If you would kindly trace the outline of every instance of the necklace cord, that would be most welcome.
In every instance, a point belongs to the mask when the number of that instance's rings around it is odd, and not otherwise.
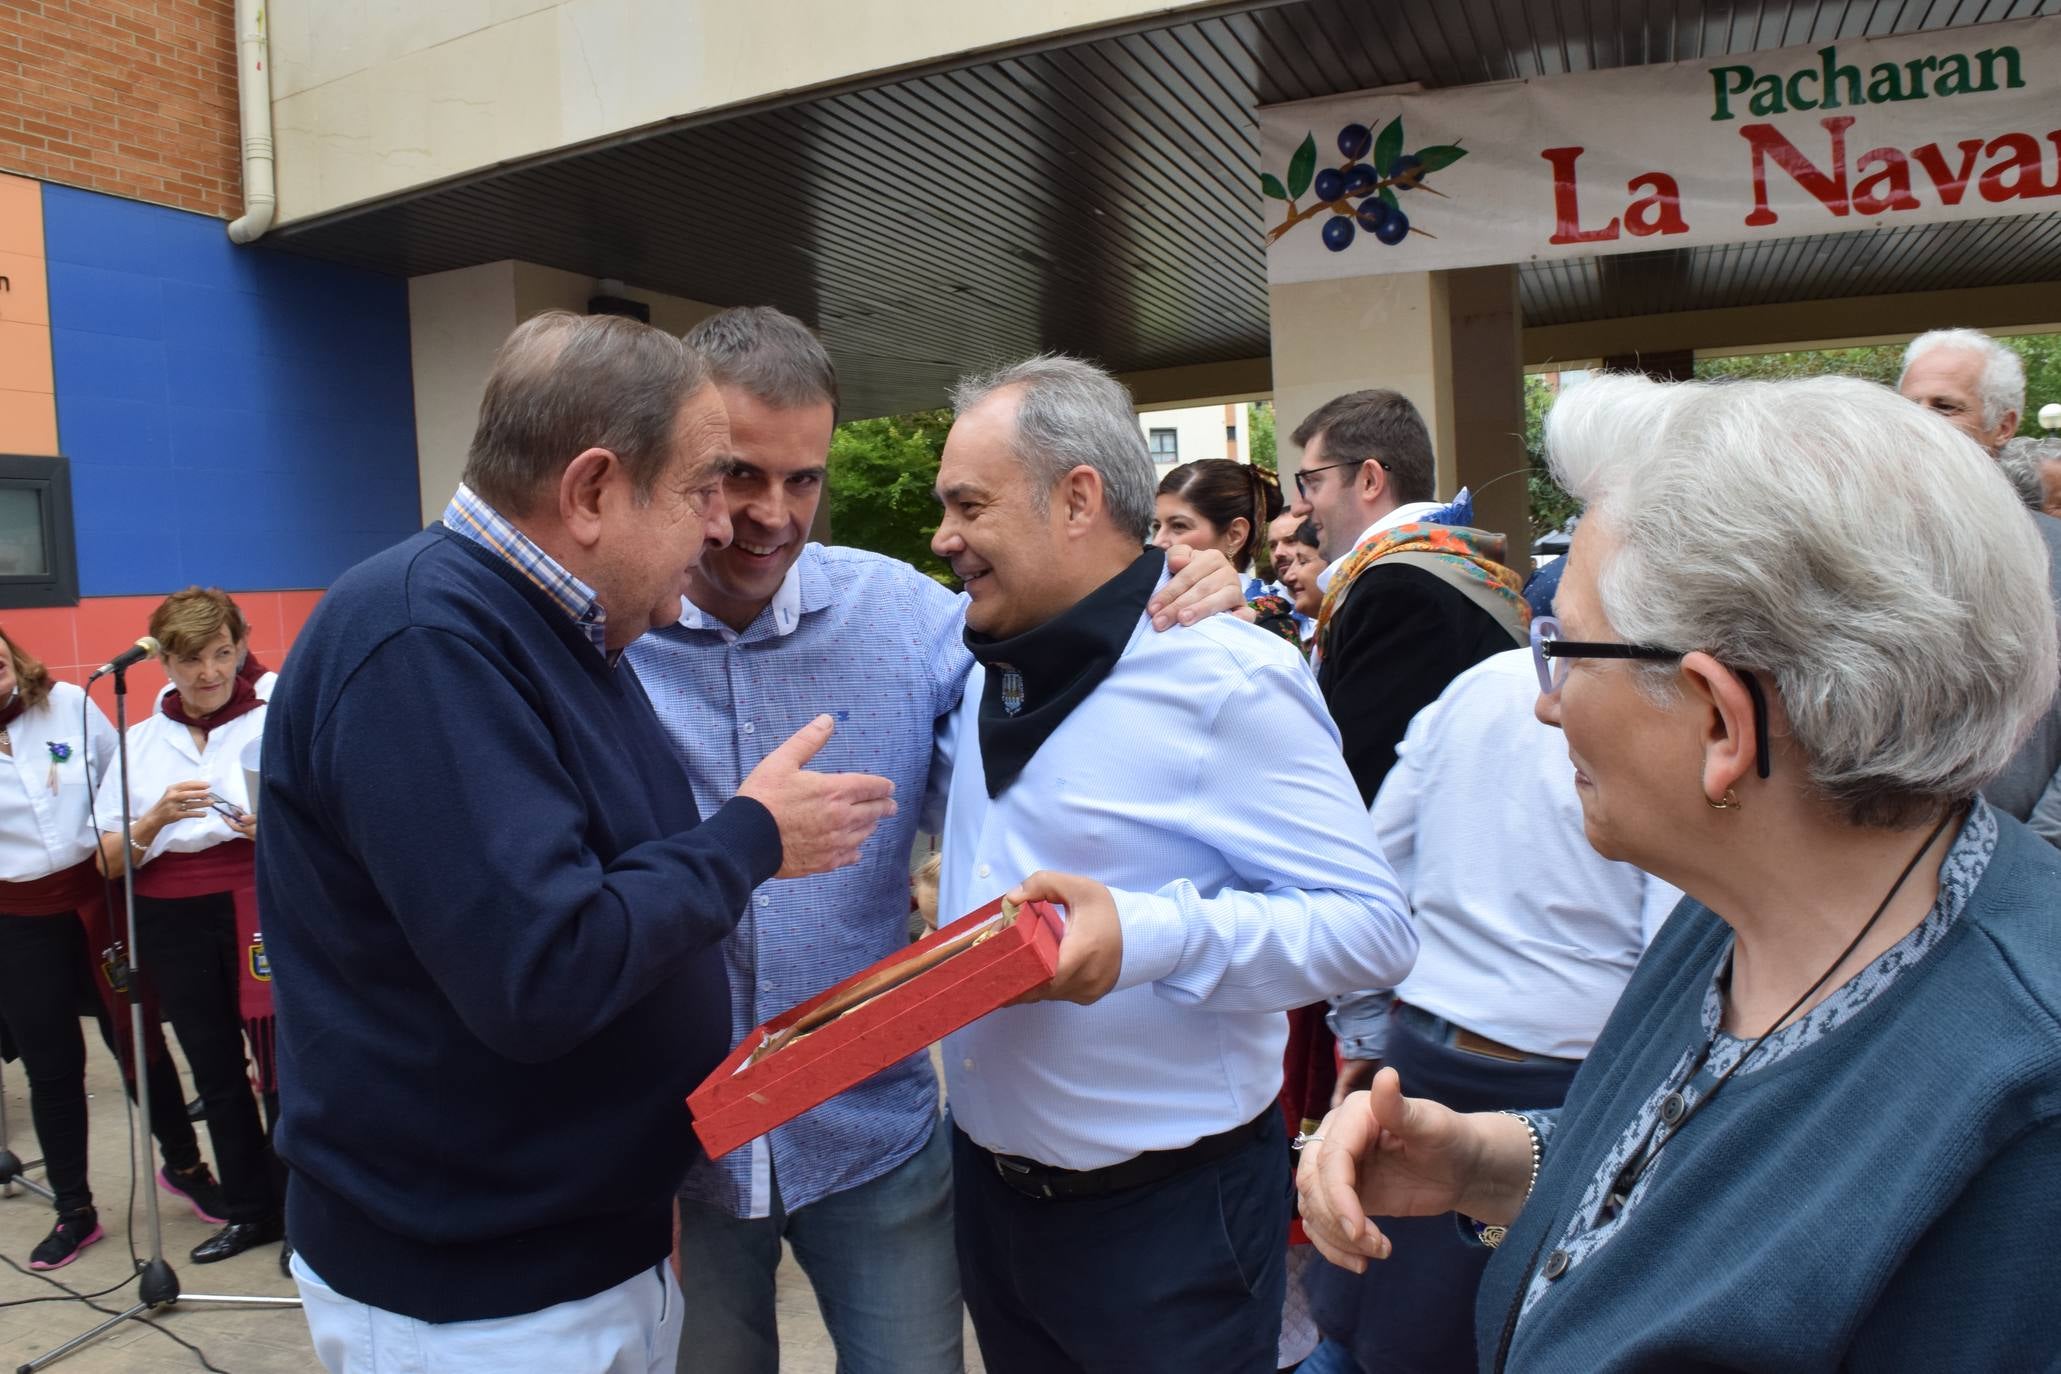
[[[1954,817],[1954,809],[1949,809],[1904,867],[1872,915],[1843,950],[1810,987],[1760,1034],[1657,1142],[1650,1133],[1639,1152],[1620,1172],[1605,1198],[1606,1215],[1616,1200],[1627,1196],[1667,1142],[1674,1139],[1752,1055],[1815,995],[1854,953],[1880,921],[1926,854],[1931,850]],[[1716,1045],[1719,1031],[1714,1031],[1683,1081],[1683,1088],[1700,1072]]]

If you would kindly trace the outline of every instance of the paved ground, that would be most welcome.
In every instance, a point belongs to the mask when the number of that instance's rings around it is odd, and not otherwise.
[[[298,1309],[241,1307],[186,1302],[151,1316],[149,1325],[133,1321],[51,1367],[62,1374],[185,1374],[211,1367],[227,1374],[308,1374],[318,1368]],[[41,1197],[19,1192],[0,1199],[0,1255],[22,1267],[21,1272],[0,1264],[0,1372],[9,1371],[105,1319],[25,1270],[28,1252],[48,1231],[53,1215]],[[118,1284],[129,1271],[128,1226],[121,1215],[129,1177],[125,1146],[127,1126],[113,1065],[90,1032],[91,1175],[107,1238],[88,1249],[78,1261],[51,1276],[86,1294]],[[163,1210],[166,1252],[186,1293],[291,1296],[294,1286],[277,1272],[277,1247],[267,1246],[214,1266],[193,1265],[186,1253],[212,1231],[174,1199]],[[783,1340],[782,1374],[834,1374],[835,1362],[806,1279],[791,1260],[782,1266],[779,1299]],[[19,1063],[0,1071],[7,1121],[7,1144],[25,1159],[37,1155]],[[131,1299],[133,1285],[97,1301],[119,1312]],[[144,1248],[147,1223],[139,1204],[135,1226],[138,1248]],[[173,1341],[175,1336],[198,1347],[208,1362]],[[45,1297],[62,1299],[11,1307],[22,1300]],[[976,1355],[968,1363],[973,1374],[981,1374]]]

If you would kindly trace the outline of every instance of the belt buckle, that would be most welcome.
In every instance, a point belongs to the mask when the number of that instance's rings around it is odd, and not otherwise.
[[[1465,1053],[1509,1063],[1522,1063],[1529,1059],[1527,1055],[1477,1033],[1454,1026],[1453,1047]]]
[[[1000,1179],[1013,1190],[1024,1196],[1036,1196],[1049,1201],[1056,1196],[1049,1181],[1032,1181],[1030,1164],[1014,1161],[1002,1155],[991,1153],[990,1157]],[[1028,1190],[1033,1187],[1037,1189],[1035,1193]]]

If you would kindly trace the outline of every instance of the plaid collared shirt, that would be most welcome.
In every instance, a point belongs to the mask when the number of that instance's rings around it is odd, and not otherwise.
[[[442,523],[451,530],[500,555],[556,602],[581,628],[600,654],[610,658],[605,635],[606,614],[593,589],[565,568],[462,482],[442,516]]]

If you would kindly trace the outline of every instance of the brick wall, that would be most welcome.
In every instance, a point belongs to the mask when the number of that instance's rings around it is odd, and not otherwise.
[[[0,0],[0,169],[226,218],[241,214],[241,180],[233,0]]]

